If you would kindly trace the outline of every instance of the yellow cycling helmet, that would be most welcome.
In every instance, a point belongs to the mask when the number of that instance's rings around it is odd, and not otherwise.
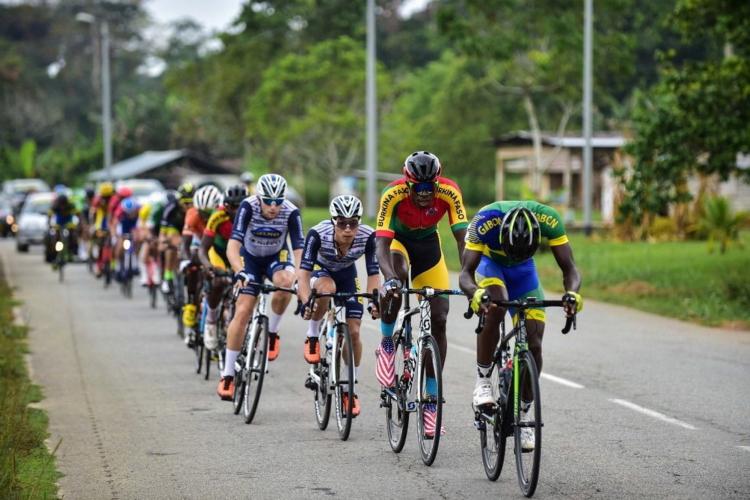
[[[108,197],[113,195],[114,193],[114,187],[112,183],[110,182],[104,182],[106,183],[102,183],[99,187],[99,195],[103,197]]]

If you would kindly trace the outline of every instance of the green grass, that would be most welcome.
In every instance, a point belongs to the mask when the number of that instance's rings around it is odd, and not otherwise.
[[[55,467],[54,457],[48,451],[43,441],[48,437],[46,412],[27,406],[42,399],[41,389],[30,382],[24,359],[26,352],[26,328],[13,325],[12,308],[13,304],[9,290],[5,284],[0,281],[0,498],[57,498],[56,481],[59,475]]]
[[[715,326],[719,325],[750,328],[750,252],[735,245],[724,256],[717,253],[709,254],[706,242],[692,241],[656,243],[599,241],[574,234],[570,239],[577,265],[583,276],[582,292],[585,297],[620,304],[663,315]],[[537,258],[539,273],[546,290],[562,291],[561,273],[549,251]],[[750,245],[750,234],[746,233],[742,239],[745,246]]]

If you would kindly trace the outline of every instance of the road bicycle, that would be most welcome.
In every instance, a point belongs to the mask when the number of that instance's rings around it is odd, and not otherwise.
[[[474,409],[475,428],[479,431],[482,460],[487,478],[495,482],[500,475],[504,461],[507,437],[513,436],[518,483],[523,494],[531,498],[537,485],[539,475],[543,426],[538,369],[527,342],[526,318],[528,309],[547,307],[562,307],[568,303],[575,304],[575,299],[564,300],[538,300],[532,297],[510,301],[491,301],[486,296],[482,303],[491,303],[514,311],[515,327],[506,334],[504,319],[500,324],[500,338],[494,353],[490,377],[495,403]],[[522,444],[522,432],[528,428],[534,429],[534,450],[524,450]],[[566,334],[576,327],[576,315],[567,318],[562,334]],[[525,401],[527,419],[521,419],[522,393],[527,397],[531,396],[530,401]],[[484,327],[485,314],[480,314],[476,334],[480,333]],[[463,316],[468,320],[474,313],[470,308]],[[511,352],[511,339],[515,341]]]
[[[124,297],[128,298],[132,298],[133,289],[132,288],[133,278],[136,273],[136,265],[135,244],[130,233],[123,235],[122,248],[122,253],[120,257],[120,276],[119,274],[121,291]]]
[[[70,230],[64,226],[63,228],[53,229],[51,237],[54,242],[53,248],[55,253],[55,255],[53,262],[53,269],[57,270],[60,284],[64,281],[64,269],[66,264],[72,260],[70,252]]]
[[[346,441],[349,436],[353,417],[352,412],[354,403],[355,383],[353,346],[346,318],[346,301],[364,298],[375,300],[375,293],[355,293],[347,292],[319,293],[313,288],[308,304],[308,308],[319,298],[333,298],[329,303],[325,318],[319,325],[319,347],[321,354],[320,362],[310,366],[305,386],[314,391],[313,407],[318,426],[322,431],[327,428],[333,399],[338,432],[341,440]]]
[[[203,341],[208,311],[207,295],[210,291],[211,279],[204,279],[203,290],[203,297],[201,301],[201,316],[198,330],[200,334],[196,336],[195,348],[197,360],[197,368],[196,373],[200,374],[203,370],[204,379],[208,380],[210,376],[210,367],[213,360],[218,364],[218,373],[223,372],[226,342],[226,329],[234,313],[234,298],[231,280],[233,273],[227,271],[213,270],[213,276],[227,280],[222,296],[216,319],[216,332],[218,340],[217,349],[207,349]]]
[[[246,329],[244,343],[235,363],[235,388],[233,396],[234,413],[238,414],[242,411],[245,423],[250,424],[253,420],[256,413],[263,385],[264,377],[267,371],[269,338],[268,319],[266,312],[268,305],[268,294],[277,291],[283,291],[288,293],[297,294],[295,289],[280,287],[271,284],[248,282],[245,286],[258,286],[260,291],[253,316]],[[235,301],[239,291],[239,287],[235,287]]]
[[[393,340],[396,356],[396,386],[382,389],[380,406],[386,408],[386,426],[389,443],[394,452],[399,453],[403,448],[407,435],[410,412],[417,412],[417,437],[422,461],[429,466],[434,462],[438,449],[442,425],[442,363],[438,345],[431,333],[431,314],[430,299],[440,296],[463,295],[460,290],[445,290],[428,287],[416,289],[404,287],[400,291],[404,298],[403,305],[398,314],[393,335]],[[424,421],[424,412],[432,409],[436,411],[435,436],[425,436]],[[436,380],[436,394],[427,394],[426,385],[428,374]],[[413,337],[411,319],[419,314],[419,333],[414,343]],[[409,299],[413,293],[422,297],[417,306],[411,307]]]

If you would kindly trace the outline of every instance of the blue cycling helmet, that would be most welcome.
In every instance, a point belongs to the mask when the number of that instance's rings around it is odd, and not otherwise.
[[[137,201],[133,197],[129,197],[122,200],[121,205],[123,211],[129,214],[132,214],[138,210],[139,208]]]
[[[68,192],[68,187],[63,184],[58,184],[54,186],[53,191],[58,195],[66,195]]]

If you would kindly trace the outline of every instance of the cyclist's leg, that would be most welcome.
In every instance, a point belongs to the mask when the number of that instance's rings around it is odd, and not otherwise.
[[[269,346],[268,353],[268,360],[273,361],[278,357],[280,346],[279,326],[283,315],[292,298],[292,294],[281,291],[277,291],[272,294],[271,306],[268,311]],[[289,259],[289,252],[285,249],[280,251],[274,259],[268,263],[265,269],[265,275],[269,277],[275,286],[289,288],[293,286],[295,278],[294,266]]]
[[[434,236],[419,240],[412,240],[407,247],[412,264],[411,269],[412,284],[415,289],[427,286],[440,289],[446,289],[450,287],[450,278],[438,235],[434,232]],[[448,297],[441,296],[431,299],[431,332],[438,345],[441,357],[441,364],[445,364],[447,352],[446,325],[449,308]]]
[[[320,362],[320,351],[318,343],[319,327],[326,313],[330,299],[326,297],[317,299],[315,308],[308,323],[308,328],[304,345],[304,358],[309,363],[314,364]],[[336,284],[328,272],[322,269],[315,269],[311,277],[310,286],[319,293],[323,294],[336,292]]]
[[[224,379],[229,377],[233,378],[235,373],[234,364],[245,339],[245,333],[253,312],[256,302],[260,290],[258,286],[246,286],[241,288],[235,306],[235,312],[227,329],[227,339],[225,365],[222,375],[222,382],[220,382],[220,396],[222,396],[221,391],[222,383],[228,390],[228,385],[223,383]],[[262,276],[261,267],[247,253],[242,253],[245,271],[248,274],[250,281],[257,282],[260,276]]]
[[[380,325],[381,333],[381,341],[376,351],[376,378],[383,387],[391,387],[395,379],[395,346],[392,338],[395,326],[395,322],[403,299],[400,294],[396,297],[381,297],[380,305],[381,317]],[[391,244],[391,262],[399,280],[405,284],[408,280],[408,273],[409,263],[407,250],[399,240],[394,238]]]

